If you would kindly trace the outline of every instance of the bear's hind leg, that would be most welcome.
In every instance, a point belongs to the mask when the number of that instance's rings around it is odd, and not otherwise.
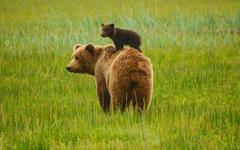
[[[129,106],[131,101],[131,95],[129,93],[125,92],[124,94],[123,92],[123,96],[120,101],[121,111],[122,112],[124,112],[127,107],[127,110]]]
[[[140,86],[139,86],[135,89],[133,89],[133,95],[132,99],[136,106],[137,106],[137,110],[140,112],[146,112],[151,102],[151,93],[152,87],[151,89],[151,84],[144,84],[144,86],[140,84]]]
[[[112,88],[110,88],[111,101],[110,102],[110,111],[114,111],[118,109],[119,107],[122,113],[123,112],[124,112],[126,108],[130,105],[130,100],[131,96],[122,88],[116,88],[116,86]]]

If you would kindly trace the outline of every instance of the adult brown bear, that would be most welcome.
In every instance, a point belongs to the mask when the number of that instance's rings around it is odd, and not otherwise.
[[[69,72],[78,73],[86,73],[92,75],[96,77],[97,92],[99,101],[102,108],[104,112],[112,111],[120,108],[122,112],[128,107],[132,101],[134,110],[136,105],[139,111],[144,112],[147,110],[151,102],[153,85],[153,79],[152,66],[150,60],[142,53],[132,48],[125,48],[121,51],[113,52],[112,49],[115,48],[111,45],[102,46],[90,44],[84,45],[76,44],[74,47],[74,51],[72,55],[72,59],[66,68]]]

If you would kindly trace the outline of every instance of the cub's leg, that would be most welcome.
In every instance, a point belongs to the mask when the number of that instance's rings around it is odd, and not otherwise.
[[[132,44],[129,46],[136,49],[140,52],[142,52],[140,48],[140,45],[138,44]]]

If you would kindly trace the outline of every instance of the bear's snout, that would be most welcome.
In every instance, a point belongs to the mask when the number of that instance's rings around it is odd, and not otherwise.
[[[72,72],[71,68],[72,67],[68,66],[65,68],[70,72]]]
[[[102,37],[107,37],[103,34],[101,34]]]

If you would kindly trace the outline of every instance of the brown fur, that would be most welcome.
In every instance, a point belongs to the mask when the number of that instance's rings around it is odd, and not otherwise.
[[[129,46],[136,49],[141,52],[140,46],[141,44],[141,39],[139,35],[135,32],[131,30],[128,30],[119,28],[115,28],[114,25],[115,24],[102,24],[102,31],[101,36],[104,37],[108,37],[113,40],[113,42],[116,48],[116,51],[123,48],[125,44],[126,45],[130,45]]]
[[[130,103],[132,102],[134,109],[137,104],[137,109],[142,112],[145,112],[148,108],[151,102],[153,81],[152,68],[150,60],[143,55],[142,53],[138,53],[135,49],[131,48],[125,48],[121,51],[118,51],[114,53],[112,51],[113,46],[110,45],[106,46],[99,46],[90,44],[81,46],[78,45],[76,50],[74,50],[71,62],[67,67],[70,72],[81,73],[86,73],[96,76],[97,92],[100,104],[104,112],[112,111],[120,108],[122,112],[129,107]]]

